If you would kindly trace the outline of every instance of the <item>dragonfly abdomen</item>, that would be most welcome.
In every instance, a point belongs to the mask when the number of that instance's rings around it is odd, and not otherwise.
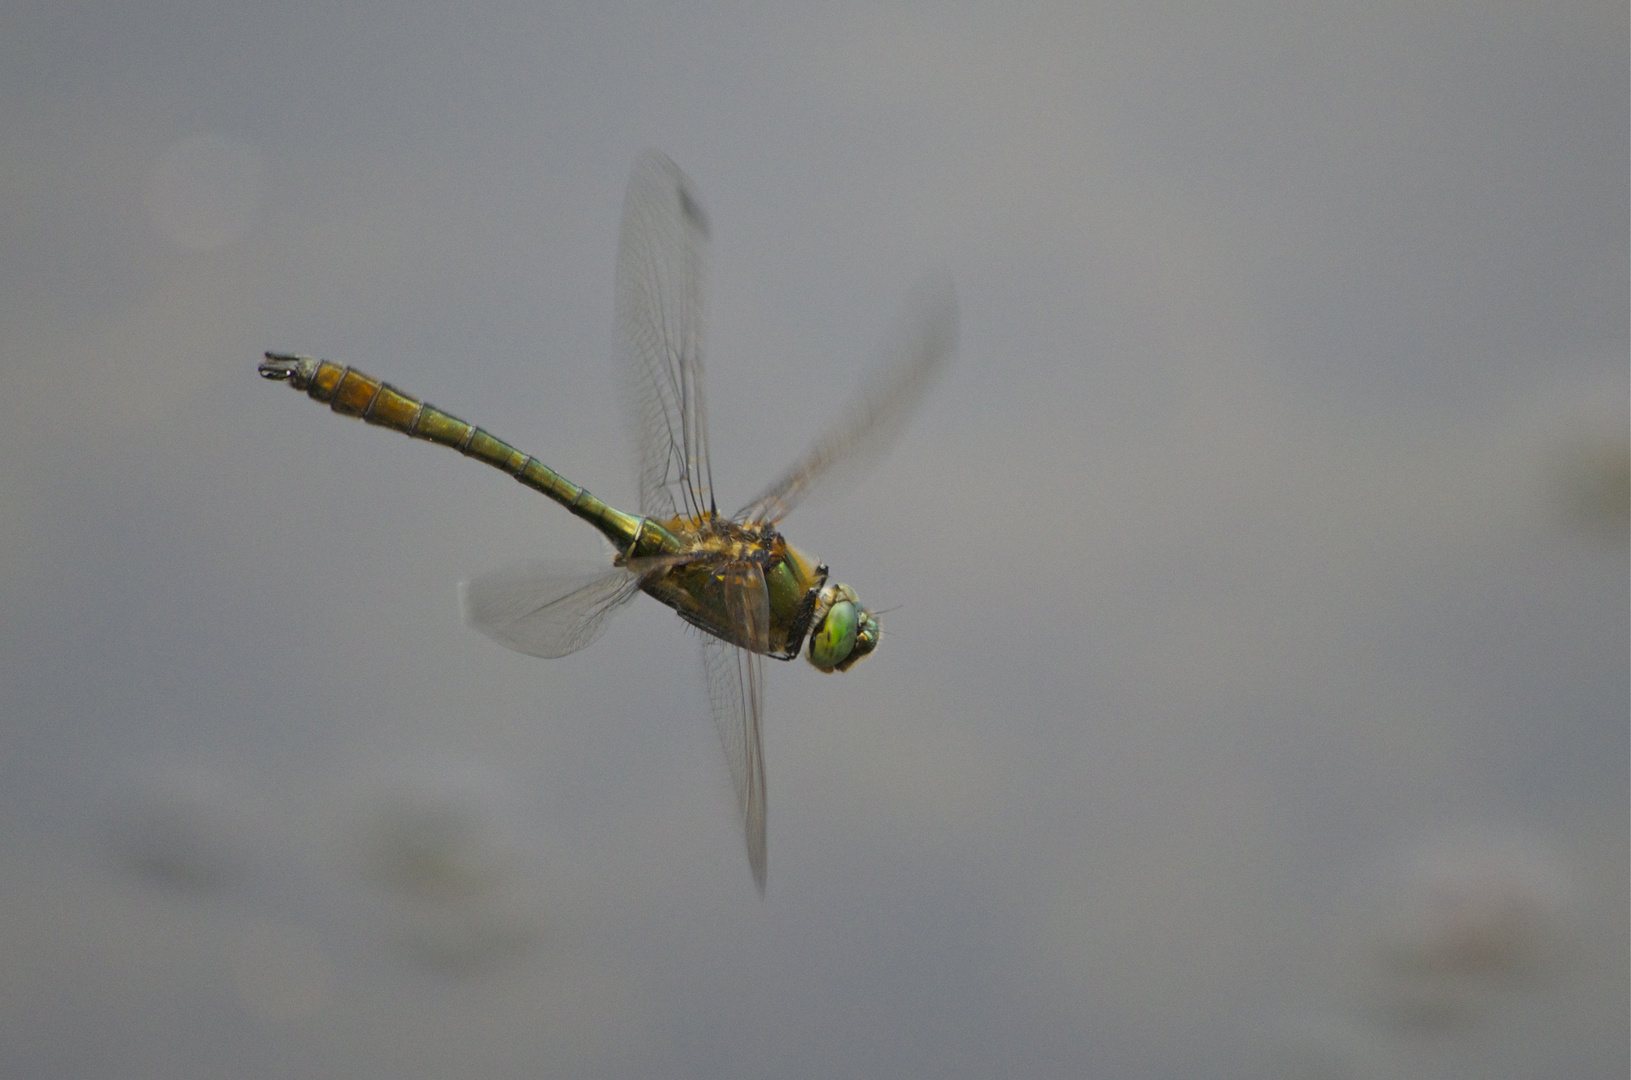
[[[368,423],[451,448],[513,476],[519,482],[549,497],[596,526],[620,551],[638,555],[674,554],[680,544],[656,523],[614,509],[535,459],[483,430],[349,366],[303,357],[268,353],[258,372],[267,379],[290,382],[291,386],[342,415],[359,418]]]

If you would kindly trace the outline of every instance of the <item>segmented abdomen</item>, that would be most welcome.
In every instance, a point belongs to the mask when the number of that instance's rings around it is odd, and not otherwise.
[[[486,432],[362,372],[329,361],[268,353],[258,372],[267,379],[289,382],[314,400],[329,405],[333,411],[421,439],[449,447],[507,473],[525,485],[544,494],[596,526],[620,551],[641,555],[674,554],[680,547],[670,534],[644,519],[617,511],[535,459]]]

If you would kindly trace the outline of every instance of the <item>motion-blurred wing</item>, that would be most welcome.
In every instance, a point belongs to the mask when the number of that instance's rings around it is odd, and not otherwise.
[[[743,824],[750,867],[761,895],[766,888],[767,864],[765,769],[761,727],[763,696],[763,653],[768,650],[770,616],[767,590],[758,566],[739,562],[724,569],[724,582],[727,610],[742,639],[758,646],[753,652],[708,634],[703,637],[703,659],[714,719],[737,795],[737,809]]]
[[[524,654],[546,658],[563,657],[588,645],[602,633],[609,614],[638,592],[640,576],[620,566],[609,572],[603,567],[587,572],[545,562],[526,562],[487,573],[460,585],[461,603],[467,624],[506,647]]]
[[[934,379],[955,350],[958,333],[957,300],[950,280],[941,278],[928,281],[918,286],[860,392],[848,401],[835,426],[815,442],[800,461],[764,493],[737,513],[734,520],[752,523],[776,523],[793,510],[823,478],[829,477],[839,466],[853,473],[876,462],[891,446]]]
[[[624,205],[617,268],[615,307],[622,364],[630,384],[630,405],[639,448],[640,512],[652,517],[700,516],[713,507],[703,384],[702,335],[704,310],[703,283],[707,222],[686,176],[663,154],[648,151],[636,163]]]

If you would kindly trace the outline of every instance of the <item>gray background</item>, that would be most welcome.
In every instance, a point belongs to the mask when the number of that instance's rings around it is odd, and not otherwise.
[[[1627,13],[1623,3],[1410,3],[851,4],[12,3],[0,18],[0,1074],[10,1077],[1624,1077],[1627,1066]],[[634,500],[612,356],[612,261],[627,170],[643,147],[666,149],[694,179],[714,219],[710,368],[715,476],[728,502],[746,501],[831,419],[921,272],[946,267],[962,297],[962,353],[885,464],[784,525],[886,616],[879,655],[842,677],[774,664],[769,689],[770,888],[753,891],[688,631],[642,600],[591,650],[554,663],[512,655],[460,626],[455,582],[522,557],[600,558],[599,539],[557,507],[454,454],[338,418],[253,374],[264,348],[349,361],[509,439],[616,504]]]

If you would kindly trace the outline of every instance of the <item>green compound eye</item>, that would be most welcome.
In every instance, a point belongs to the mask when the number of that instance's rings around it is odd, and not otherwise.
[[[810,659],[815,666],[824,670],[831,670],[846,660],[854,649],[859,627],[855,605],[846,599],[832,605],[822,625],[812,634],[810,641]]]
[[[848,658],[839,665],[837,670],[845,671],[866,657],[876,648],[881,636],[881,628],[876,618],[869,612],[864,609],[858,609],[859,627],[855,644]]]

